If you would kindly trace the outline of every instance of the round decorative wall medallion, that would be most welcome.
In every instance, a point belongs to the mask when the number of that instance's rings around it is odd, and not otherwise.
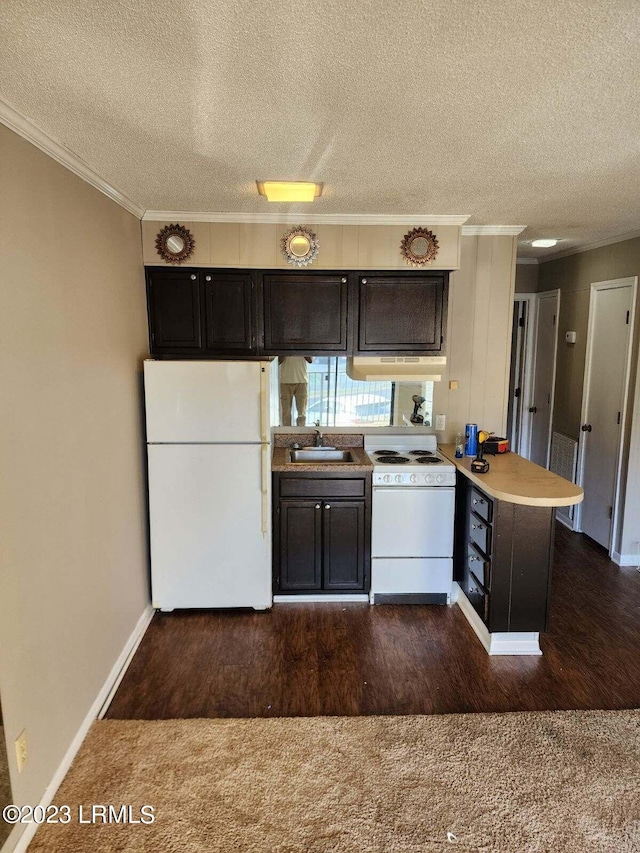
[[[176,223],[164,227],[158,234],[156,240],[156,248],[159,255],[167,262],[173,264],[180,264],[189,258],[193,253],[195,246],[195,241],[190,231],[186,228]]]
[[[300,267],[310,264],[317,257],[319,250],[319,244],[315,233],[300,226],[293,228],[282,237],[281,242],[281,249],[282,253],[290,264]]]
[[[439,249],[439,245],[435,235],[429,230],[422,228],[414,228],[405,235],[401,244],[401,254],[408,263],[414,266],[421,266],[433,262],[437,255]]]

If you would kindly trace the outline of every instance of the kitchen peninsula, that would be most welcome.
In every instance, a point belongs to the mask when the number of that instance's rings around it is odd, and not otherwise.
[[[470,470],[470,457],[456,458],[454,445],[442,445],[438,450],[457,467],[456,508],[456,537],[454,553],[454,578],[460,590],[458,604],[490,654],[540,654],[539,632],[546,629],[548,610],[556,507],[578,504],[583,500],[583,489],[512,452],[490,457],[490,472],[479,475]]]

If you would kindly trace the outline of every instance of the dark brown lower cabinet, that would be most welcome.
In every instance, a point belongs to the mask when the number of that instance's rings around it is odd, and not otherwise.
[[[540,632],[546,630],[552,561],[555,508],[520,505],[492,498],[474,485],[462,474],[458,473],[456,497],[456,536],[454,560],[454,577],[490,632]]]
[[[369,503],[370,485],[363,479],[328,479],[324,476],[314,482],[314,477],[281,477],[276,474],[274,478],[274,593],[312,593],[367,592],[369,588],[370,566],[370,522]],[[303,499],[296,497],[287,497],[290,493],[304,495]]]

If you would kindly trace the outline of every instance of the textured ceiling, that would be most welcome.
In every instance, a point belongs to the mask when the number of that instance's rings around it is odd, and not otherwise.
[[[320,180],[326,189],[313,208],[316,213],[470,214],[469,224],[526,224],[519,253],[534,258],[640,229],[640,3],[636,0],[368,0],[269,0],[84,0],[2,0],[0,7],[0,97],[78,155],[101,176],[146,210],[261,212],[279,209],[256,195],[255,178]],[[559,237],[564,241],[552,250],[533,250],[525,242],[539,236]]]

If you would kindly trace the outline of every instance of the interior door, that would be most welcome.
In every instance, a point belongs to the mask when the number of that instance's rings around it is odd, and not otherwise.
[[[548,294],[541,294],[538,299],[534,378],[533,391],[528,411],[531,417],[530,426],[530,460],[544,467],[548,466],[554,384],[555,380],[559,299],[559,292],[555,291]]]
[[[584,396],[582,434],[583,471],[582,484],[585,493],[581,514],[581,527],[583,532],[608,549],[611,545],[613,512],[617,479],[618,459],[621,437],[623,410],[628,370],[628,351],[630,343],[630,314],[634,289],[630,285],[592,290],[591,298]]]

